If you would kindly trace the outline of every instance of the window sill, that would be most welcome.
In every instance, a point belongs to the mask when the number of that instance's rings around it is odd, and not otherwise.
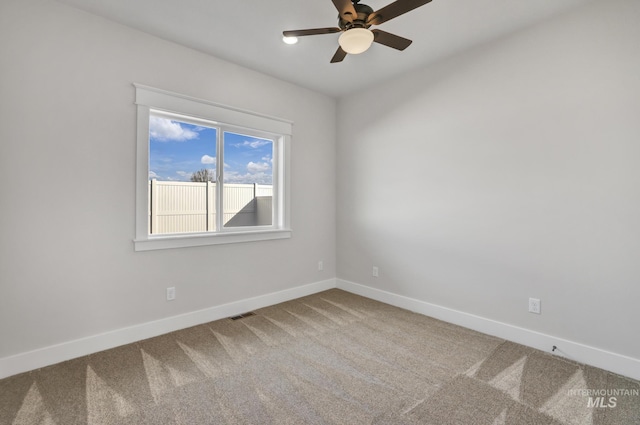
[[[279,229],[277,230],[249,231],[232,232],[208,234],[189,234],[150,236],[146,239],[142,239],[134,240],[134,247],[135,251],[145,251],[167,249],[191,247],[234,243],[238,243],[291,238],[293,232],[289,229]]]

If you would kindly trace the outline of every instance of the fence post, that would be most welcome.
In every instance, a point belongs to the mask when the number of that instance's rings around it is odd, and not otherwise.
[[[150,234],[158,234],[158,224],[157,215],[158,205],[157,186],[157,182],[156,178],[151,180],[150,201],[150,219],[151,229]]]
[[[215,213],[213,202],[216,196],[212,196],[212,185],[211,181],[207,180],[206,185],[206,230],[211,231],[215,230],[215,219],[211,216],[213,210]]]

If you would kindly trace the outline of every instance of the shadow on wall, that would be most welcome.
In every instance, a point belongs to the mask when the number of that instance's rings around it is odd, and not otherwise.
[[[241,210],[234,214],[232,218],[225,223],[225,227],[261,226],[272,225],[272,196],[257,196],[247,203]]]

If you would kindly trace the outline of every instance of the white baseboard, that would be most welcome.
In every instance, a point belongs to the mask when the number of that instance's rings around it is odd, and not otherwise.
[[[481,317],[341,279],[330,279],[322,281],[188,313],[59,344],[0,359],[0,379],[39,368],[178,330],[220,319],[309,295],[336,287],[349,292],[435,318],[530,347],[549,352],[554,345],[560,347],[554,354],[629,377],[640,380],[640,360],[571,341]]]
[[[51,365],[123,345],[216,320],[228,317],[309,295],[336,287],[336,279],[322,281],[268,294],[167,318],[63,343],[0,359],[0,379]]]
[[[554,354],[638,380],[640,380],[640,360],[560,338],[455,310],[404,296],[348,281],[336,279],[337,288],[372,299],[461,326],[550,353],[554,345],[561,348],[556,350]]]

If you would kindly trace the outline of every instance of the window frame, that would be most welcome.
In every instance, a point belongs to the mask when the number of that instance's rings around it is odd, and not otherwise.
[[[290,238],[292,234],[289,218],[290,204],[289,159],[293,122],[232,107],[168,91],[134,83],[136,92],[137,118],[136,193],[136,233],[134,241],[134,251],[142,251],[280,239]],[[201,120],[218,129],[218,140],[216,151],[220,152],[224,131],[238,132],[253,136],[267,138],[274,141],[273,188],[274,186],[272,226],[221,227],[214,232],[167,234],[148,234],[149,217],[148,212],[149,149],[149,117],[154,112],[160,115],[173,116],[177,119],[195,122]],[[216,168],[218,176],[222,176],[223,171],[218,164]]]

